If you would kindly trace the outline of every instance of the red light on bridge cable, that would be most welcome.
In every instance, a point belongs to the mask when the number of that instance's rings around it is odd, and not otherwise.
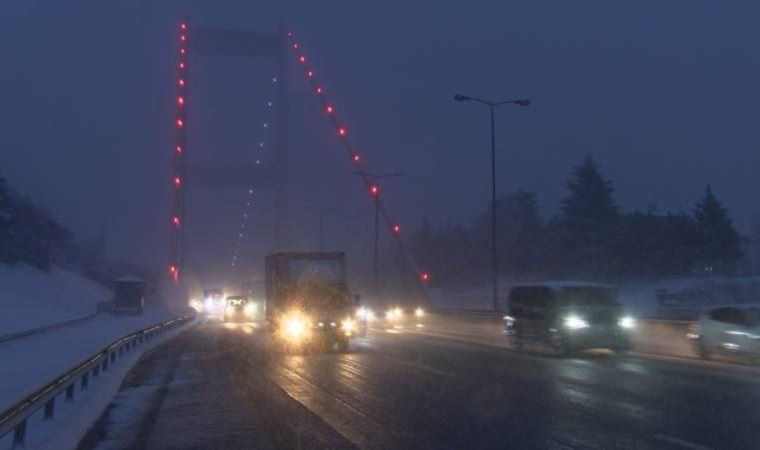
[[[326,108],[326,112],[329,114],[331,114],[333,111],[333,107],[332,105],[328,105]]]
[[[180,54],[183,55],[185,55],[186,51],[184,48],[181,48],[180,50]]]
[[[186,68],[185,67],[185,66],[184,62],[180,62],[179,64],[179,68],[182,69]]]
[[[180,220],[178,216],[174,216],[172,219],[172,223],[176,226],[179,226],[180,222]]]
[[[395,233],[399,233],[400,231],[400,226],[398,225],[394,225],[392,228],[393,232]]]
[[[185,40],[186,42],[186,37],[183,33],[183,35],[180,35],[180,40],[184,42]]]
[[[181,185],[181,181],[180,177],[174,177],[173,183],[174,181],[175,186],[179,186]]]
[[[338,134],[341,136],[345,136],[346,134],[346,130],[343,128],[339,128],[338,130]]]
[[[299,62],[304,63],[305,63],[306,59],[305,56],[300,56],[299,58]]]
[[[323,91],[321,87],[317,87],[316,89],[316,93],[318,94],[322,94]]]
[[[428,282],[430,278],[429,274],[427,273],[422,273],[420,277],[423,282]]]
[[[353,159],[354,162],[358,163],[360,160],[360,156],[358,154],[354,154]]]
[[[377,195],[379,191],[377,186],[376,185],[372,185],[370,188],[370,192],[374,195]]]
[[[184,127],[184,123],[182,119],[177,119],[176,124],[178,128],[182,128]]]
[[[185,82],[184,79],[180,79],[179,78],[178,83],[180,87],[184,87],[185,86]]]
[[[183,150],[181,146],[180,147],[179,145],[175,147],[175,151],[178,153],[182,153]]]
[[[181,96],[177,98],[177,102],[179,106],[183,106],[185,102],[184,97]]]
[[[294,43],[293,46],[294,49],[297,49],[299,47],[298,43]]]
[[[180,26],[180,27],[182,30],[186,30],[187,29],[187,25],[186,23],[182,23]]]

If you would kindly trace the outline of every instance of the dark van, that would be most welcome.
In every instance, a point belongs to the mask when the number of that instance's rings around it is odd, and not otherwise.
[[[577,351],[594,348],[607,348],[619,351],[627,351],[631,344],[630,335],[636,324],[634,318],[624,313],[622,305],[617,301],[617,290],[614,286],[577,282],[546,282],[516,286],[511,289],[505,320],[505,332],[512,348],[520,350],[526,343],[547,345],[558,355],[562,356]]]

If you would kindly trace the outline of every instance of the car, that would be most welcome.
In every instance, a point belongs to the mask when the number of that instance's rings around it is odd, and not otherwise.
[[[760,304],[741,304],[739,305],[730,305],[714,306],[704,310],[697,321],[690,329],[687,337],[692,340],[696,354],[703,359],[709,359],[718,354],[729,354],[744,357],[755,363],[760,362]]]
[[[226,299],[226,304],[223,316],[223,322],[248,322],[254,319],[257,311],[256,304],[250,302],[246,296],[228,296]]]
[[[521,350],[524,344],[539,344],[547,346],[558,356],[564,356],[573,352],[595,348],[609,348],[621,354],[631,348],[631,333],[636,325],[635,319],[624,312],[622,305],[617,300],[617,290],[614,286],[579,282],[544,282],[516,286],[511,289],[508,302],[507,314],[504,318],[505,333],[512,349]]]

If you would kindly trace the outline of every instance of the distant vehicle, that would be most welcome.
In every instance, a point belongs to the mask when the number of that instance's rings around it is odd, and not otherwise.
[[[144,307],[144,299],[147,283],[143,279],[131,277],[125,277],[114,280],[114,291],[113,310],[116,315],[142,315]]]
[[[226,299],[226,304],[223,316],[223,322],[247,322],[253,320],[257,312],[256,309],[257,305],[250,301],[247,296],[228,296]]]
[[[346,265],[344,253],[316,253],[279,253],[271,254],[266,257],[266,316],[270,330],[280,343],[293,347],[301,347],[311,344],[323,345],[344,352],[349,349],[349,341],[357,333],[358,325],[356,316],[359,296],[352,296],[346,284]]]
[[[625,351],[631,348],[630,334],[636,325],[635,318],[625,314],[622,307],[617,300],[617,290],[614,286],[576,282],[548,282],[512,287],[510,294],[505,322],[505,332],[513,348],[519,350],[527,343],[535,343],[547,345],[560,357],[575,351],[596,348],[608,348],[618,351]]]
[[[425,317],[426,313],[425,309],[421,307],[411,307],[403,308],[399,306],[394,306],[387,309],[384,316],[385,320],[391,322],[400,322],[406,319],[411,319],[418,323]]]
[[[203,290],[203,312],[209,315],[222,315],[225,309],[226,303],[223,290],[218,288],[212,288]]]
[[[704,359],[709,359],[717,354],[732,354],[748,358],[752,362],[757,363],[760,359],[760,305],[728,305],[712,307],[704,311],[695,325],[690,330],[687,337],[692,339],[696,354]]]

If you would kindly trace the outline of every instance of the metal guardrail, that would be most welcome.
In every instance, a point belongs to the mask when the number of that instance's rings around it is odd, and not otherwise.
[[[90,314],[79,318],[51,324],[10,334],[2,335],[0,337],[0,343],[6,342],[26,337],[44,332],[49,331],[71,325],[85,321],[94,318],[98,314]]]
[[[13,447],[24,445],[27,432],[27,424],[29,417],[44,408],[44,420],[53,419],[57,397],[65,392],[65,401],[73,401],[77,383],[80,387],[80,391],[88,389],[90,377],[98,377],[100,373],[108,370],[109,364],[115,363],[117,358],[124,356],[138,345],[145,343],[162,334],[194,319],[194,313],[157,324],[130,334],[110,344],[104,349],[81,362],[54,380],[0,414],[0,440],[13,431]]]

